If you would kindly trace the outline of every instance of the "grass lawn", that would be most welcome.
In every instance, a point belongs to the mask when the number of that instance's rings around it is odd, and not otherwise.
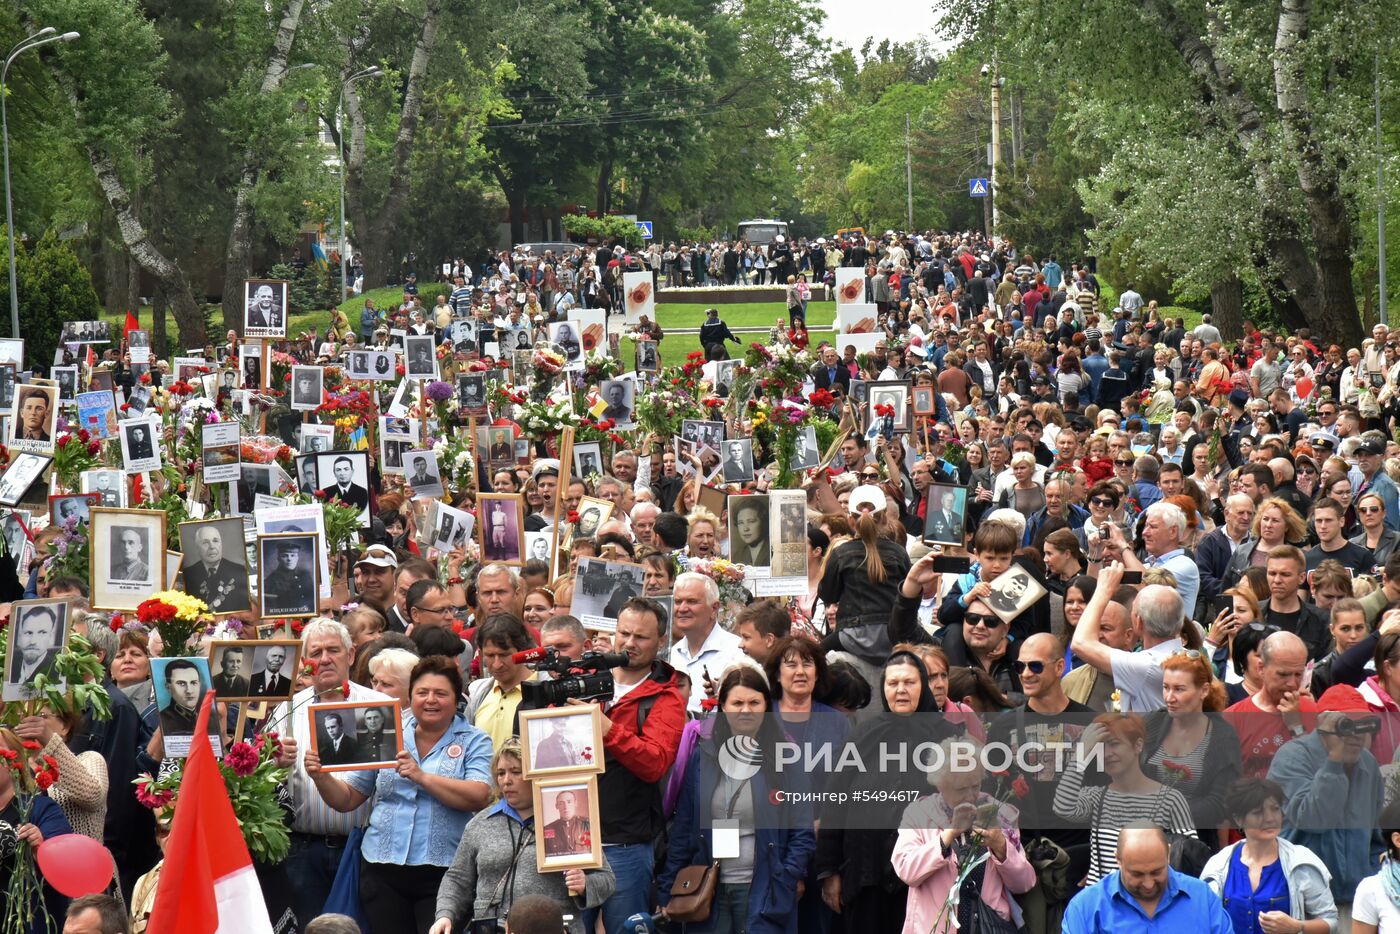
[[[740,303],[718,306],[721,318],[732,328],[756,326],[771,327],[778,318],[787,319],[787,310],[784,301]],[[675,328],[698,328],[704,322],[706,306],[697,304],[662,303],[657,305],[657,321],[665,331]],[[830,301],[811,301],[808,306],[808,328],[828,327],[835,321],[835,303]]]

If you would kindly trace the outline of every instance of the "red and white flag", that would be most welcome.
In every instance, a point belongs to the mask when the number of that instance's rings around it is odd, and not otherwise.
[[[271,934],[272,929],[261,889],[209,741],[207,726],[215,696],[211,690],[204,697],[179,789],[174,817],[147,934]]]

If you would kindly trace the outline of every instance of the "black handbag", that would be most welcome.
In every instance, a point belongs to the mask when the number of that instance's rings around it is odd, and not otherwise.
[[[1024,926],[1017,927],[1012,921],[1002,918],[998,912],[979,897],[975,919],[975,928],[976,934],[1022,934],[1025,930]],[[1008,891],[1008,903],[1012,902],[1012,897]]]

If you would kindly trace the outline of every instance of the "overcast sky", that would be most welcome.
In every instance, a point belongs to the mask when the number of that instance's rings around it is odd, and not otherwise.
[[[858,53],[866,38],[873,38],[877,44],[884,39],[907,41],[917,35],[926,34],[931,40],[936,17],[933,8],[933,0],[821,0],[826,16],[822,29],[824,37],[844,44]]]

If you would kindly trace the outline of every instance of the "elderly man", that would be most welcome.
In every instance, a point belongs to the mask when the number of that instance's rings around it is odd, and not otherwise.
[[[296,693],[291,704],[280,704],[271,718],[272,728],[279,736],[292,738],[283,745],[279,765],[292,766],[288,779],[294,814],[290,853],[283,864],[291,887],[293,907],[299,917],[313,918],[321,913],[335,877],[350,830],[365,824],[370,808],[366,805],[344,814],[326,805],[304,769],[304,754],[311,746],[310,721],[305,708],[313,701],[353,701],[388,700],[388,696],[347,680],[353,656],[351,636],[342,624],[322,617],[310,621],[302,632],[303,660],[315,663],[314,684]],[[341,690],[348,684],[348,697]]]
[[[1125,932],[1176,934],[1189,931],[1195,934],[1233,934],[1233,923],[1220,898],[1201,880],[1169,868],[1170,846],[1164,832],[1156,827],[1127,827],[1120,831],[1117,848],[1118,869],[1095,884],[1080,891],[1070,902],[1063,919],[1063,934],[1119,934]]]
[[[1045,505],[1030,516],[1027,522],[1022,545],[1029,546],[1034,542],[1048,521],[1053,520],[1066,522],[1071,529],[1081,528],[1088,517],[1087,510],[1071,502],[1072,484],[1057,476],[1044,484],[1044,493]]]
[[[516,572],[509,567],[498,564],[488,564],[477,573],[477,587],[475,620],[482,621],[499,614],[519,615],[521,608],[520,582]]]
[[[1134,601],[1131,611],[1132,628],[1143,646],[1141,651],[1133,652],[1111,647],[1100,640],[1100,631],[1104,610],[1121,582],[1124,568],[1116,562],[1100,571],[1094,594],[1074,631],[1071,648],[1079,658],[1100,672],[1111,677],[1120,695],[1120,707],[1125,712],[1147,712],[1165,707],[1162,692],[1162,661],[1182,647],[1181,632],[1185,622],[1184,605],[1178,592],[1164,585],[1150,585],[1143,588]]]
[[[1299,637],[1290,632],[1274,631],[1259,644],[1258,653],[1262,667],[1261,690],[1226,709],[1229,714],[1250,714],[1231,719],[1240,737],[1244,777],[1263,777],[1268,773],[1274,756],[1283,745],[1313,728],[1317,706],[1302,685],[1308,658],[1307,647]]]
[[[1250,497],[1240,492],[1229,496],[1224,505],[1224,524],[1211,531],[1201,539],[1196,548],[1195,554],[1200,580],[1200,599],[1209,600],[1221,593],[1227,569],[1236,550],[1250,540],[1250,526],[1255,510],[1255,503]]]
[[[1318,713],[1315,731],[1290,740],[1275,753],[1267,775],[1284,789],[1283,837],[1311,849],[1331,870],[1331,890],[1340,907],[1349,905],[1360,881],[1372,873],[1382,851],[1373,829],[1377,827],[1385,797],[1385,785],[1376,760],[1368,747],[1381,725],[1380,716],[1326,711]]]
[[[1114,523],[1108,526],[1110,541],[1106,550],[1117,554],[1127,570],[1141,571],[1148,567],[1162,567],[1172,573],[1183,605],[1190,612],[1194,612],[1200,585],[1200,573],[1196,562],[1186,554],[1182,544],[1187,534],[1187,518],[1180,508],[1171,503],[1159,502],[1147,508],[1142,533],[1147,557],[1145,561],[1138,558],[1128,546],[1121,530]]]
[[[712,681],[717,685],[721,674],[730,664],[743,658],[739,637],[718,625],[718,612],[720,605],[718,586],[710,577],[688,571],[677,577],[673,591],[673,622],[675,632],[681,637],[671,649],[670,663],[676,670],[685,672],[690,678],[691,686],[688,708],[692,714],[699,714],[701,701],[706,697],[706,681]]]
[[[639,544],[651,545],[655,544],[654,532],[656,520],[663,510],[653,503],[643,502],[635,505],[632,509],[630,514],[632,535]]]

